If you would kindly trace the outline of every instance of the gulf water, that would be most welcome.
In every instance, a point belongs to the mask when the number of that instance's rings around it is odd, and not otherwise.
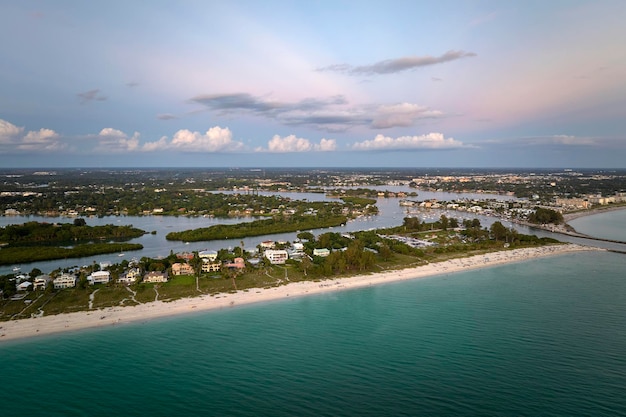
[[[607,252],[585,252],[424,279],[227,309],[219,311],[33,339],[0,343],[1,407],[2,416],[190,416],[412,416],[416,415],[579,416],[626,415],[626,256]]]

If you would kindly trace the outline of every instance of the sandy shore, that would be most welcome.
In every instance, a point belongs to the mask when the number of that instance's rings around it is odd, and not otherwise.
[[[445,274],[548,256],[583,250],[600,250],[583,246],[570,244],[544,247],[518,249],[491,253],[430,264],[414,268],[376,273],[345,278],[332,279],[316,282],[300,282],[267,289],[256,289],[212,296],[207,295],[168,302],[156,301],[135,306],[117,307],[3,322],[0,322],[0,341],[38,336],[70,331],[129,323],[194,312],[228,308],[247,304],[356,288],[380,284]]]
[[[606,212],[621,210],[626,210],[626,205],[620,205],[618,206],[601,206],[586,210],[582,211],[578,211],[570,213],[564,213],[563,216],[565,223],[575,219],[592,215],[599,214]]]

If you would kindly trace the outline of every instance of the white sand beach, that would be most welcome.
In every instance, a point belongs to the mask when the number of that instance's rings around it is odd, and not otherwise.
[[[266,289],[253,289],[211,296],[207,295],[167,302],[157,301],[134,306],[116,307],[3,322],[0,322],[0,341],[31,337],[84,329],[124,324],[201,311],[230,308],[247,304],[363,287],[393,282],[427,277],[515,262],[541,257],[563,254],[568,252],[600,249],[571,244],[509,250],[440,262],[412,268],[375,273],[344,278],[329,279],[316,282],[310,281],[293,283]]]

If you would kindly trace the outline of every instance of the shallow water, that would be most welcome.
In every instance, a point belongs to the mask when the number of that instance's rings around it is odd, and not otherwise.
[[[584,252],[438,277],[267,303],[130,325],[0,344],[0,367],[3,371],[3,415],[51,416],[169,415],[356,415],[626,415],[626,330],[626,276],[626,256],[612,253]]]

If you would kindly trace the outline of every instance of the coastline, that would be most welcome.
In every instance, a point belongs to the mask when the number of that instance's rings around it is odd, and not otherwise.
[[[582,211],[578,211],[569,213],[564,213],[563,216],[565,223],[578,218],[599,214],[606,212],[609,212],[621,210],[626,210],[626,205],[621,205],[619,206],[602,206]]]
[[[233,293],[222,293],[214,296],[208,295],[181,299],[169,302],[157,301],[133,306],[115,307],[10,321],[0,323],[0,342],[76,331],[146,321],[154,319],[198,312],[230,308],[243,305],[365,287],[387,283],[424,278],[481,268],[524,261],[540,257],[554,256],[577,251],[596,251],[601,249],[572,244],[505,250],[429,264],[417,267],[318,281],[295,282],[277,287],[252,289]]]

